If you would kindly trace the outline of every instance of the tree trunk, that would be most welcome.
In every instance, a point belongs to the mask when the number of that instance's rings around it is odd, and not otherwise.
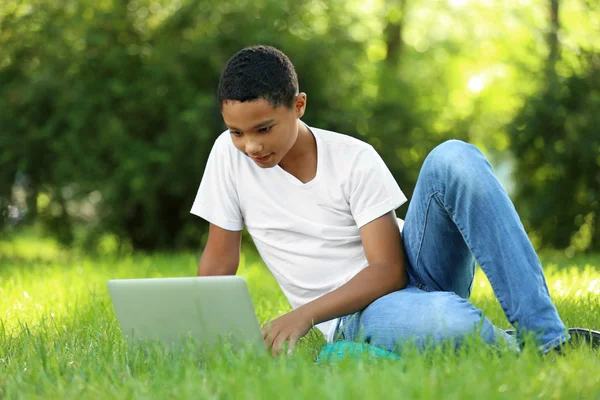
[[[27,209],[26,220],[29,223],[34,223],[37,218],[38,214],[37,199],[38,199],[39,191],[38,185],[36,180],[31,179],[26,190],[26,205]]]
[[[555,84],[557,76],[555,66],[560,57],[560,45],[558,37],[558,32],[560,28],[559,11],[559,0],[549,0],[550,10],[550,25],[547,37],[547,41],[549,48],[549,54],[546,66],[546,74],[549,84]]]
[[[404,0],[397,0],[393,1],[390,1],[387,7],[386,18],[387,24],[384,30],[384,36],[387,48],[387,56],[385,62],[387,67],[391,70],[395,70],[399,63],[400,57],[403,47],[402,32],[404,17],[405,5]],[[397,20],[390,19],[390,13],[394,8],[400,11],[401,18]]]

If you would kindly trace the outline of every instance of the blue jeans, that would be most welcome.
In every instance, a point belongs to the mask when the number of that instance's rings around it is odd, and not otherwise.
[[[546,352],[568,340],[569,336],[550,298],[540,261],[531,244],[512,202],[495,176],[491,166],[479,149],[462,141],[450,140],[436,147],[424,161],[406,217],[402,233],[408,276],[408,287],[379,298],[362,311],[340,318],[335,337],[347,340],[361,340],[389,350],[406,341],[412,341],[420,346],[450,341],[456,343],[475,332],[488,344],[504,343],[518,350],[517,340],[492,324],[468,299],[471,293],[476,261],[485,273],[510,324],[516,327],[519,337],[525,332],[532,334],[542,352]]]

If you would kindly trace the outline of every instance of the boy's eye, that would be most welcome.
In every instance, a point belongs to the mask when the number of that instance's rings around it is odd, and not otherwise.
[[[267,127],[259,129],[259,132],[265,133],[270,131],[272,127],[272,126],[268,127]]]
[[[240,132],[234,131],[230,131],[231,134],[235,136],[240,136],[243,134]]]

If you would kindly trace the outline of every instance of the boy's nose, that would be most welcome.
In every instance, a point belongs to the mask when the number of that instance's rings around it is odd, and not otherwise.
[[[256,155],[261,153],[263,149],[263,147],[261,143],[247,141],[245,148],[247,154],[252,155]]]

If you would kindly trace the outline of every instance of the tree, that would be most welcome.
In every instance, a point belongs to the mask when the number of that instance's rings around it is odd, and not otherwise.
[[[512,148],[516,161],[516,170],[522,176],[531,176],[516,181],[516,201],[531,229],[537,233],[544,244],[559,248],[570,248],[570,250],[600,250],[600,224],[596,222],[600,208],[600,136],[597,128],[600,124],[600,113],[589,110],[600,110],[600,53],[583,50],[576,59],[581,66],[579,70],[570,68],[570,75],[557,74],[557,65],[564,69],[569,66],[561,56],[559,36],[560,25],[558,0],[549,0],[550,26],[547,37],[549,51],[545,71],[547,84],[541,91],[530,98],[511,126]]]

